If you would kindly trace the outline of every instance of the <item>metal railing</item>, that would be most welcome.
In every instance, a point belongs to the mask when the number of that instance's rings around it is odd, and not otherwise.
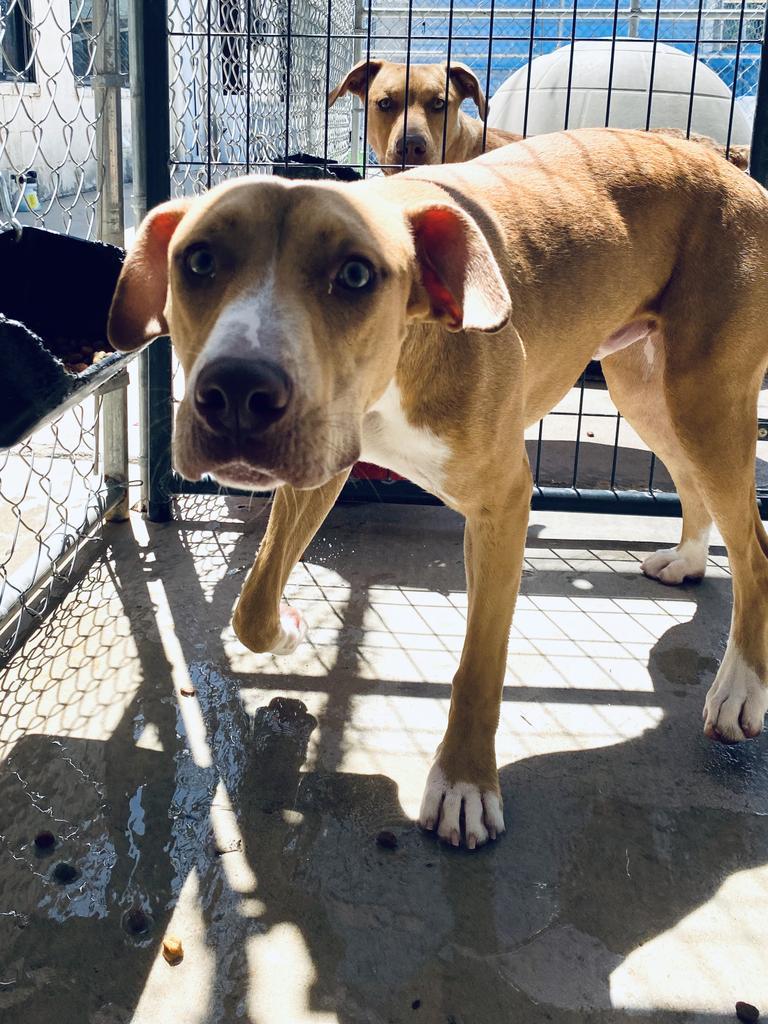
[[[3,55],[0,88],[0,218],[1,228],[33,226],[123,245],[123,132],[126,126],[121,105],[124,84],[120,61],[121,26],[117,0],[94,0],[87,28],[81,22],[82,6],[72,11],[68,0],[18,7],[20,0],[12,0],[0,25]],[[127,372],[117,366],[113,375],[79,391],[80,402],[0,456],[0,659],[6,659],[30,625],[38,620],[71,580],[81,554],[92,542],[104,519],[124,520],[128,509],[128,471]],[[88,280],[82,280],[82,295],[72,295],[72,302],[88,302]],[[46,280],[37,281],[40,303],[46,302]],[[15,45],[7,45],[12,27]],[[69,358],[89,359],[87,352]],[[36,266],[27,267],[32,280]]]

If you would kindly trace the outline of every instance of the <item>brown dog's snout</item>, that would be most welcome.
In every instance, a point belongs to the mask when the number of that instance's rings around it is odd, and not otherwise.
[[[405,153],[405,162],[408,164],[419,164],[424,162],[427,152],[427,139],[422,133],[414,132],[408,132],[405,137],[401,136],[398,140],[396,146],[396,153],[401,160]]]
[[[263,431],[284,416],[289,406],[293,388],[291,378],[276,364],[267,360],[228,357],[213,360],[199,373],[194,390],[194,406],[198,415],[214,433],[239,434],[251,434]]]

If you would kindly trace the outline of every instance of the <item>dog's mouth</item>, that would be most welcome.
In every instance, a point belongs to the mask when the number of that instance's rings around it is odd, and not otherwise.
[[[238,459],[212,469],[210,473],[221,485],[246,490],[255,490],[272,491],[286,482],[272,474],[256,468],[244,461]]]
[[[403,156],[395,153],[391,153],[387,155],[385,163],[382,169],[384,174],[388,176],[400,173],[405,169],[406,170],[416,167],[432,165],[435,161],[432,160],[429,153],[422,155],[413,155],[406,160],[403,167]]]
[[[307,422],[249,437],[235,438],[211,432],[203,427],[195,416],[187,414],[186,403],[181,403],[176,422],[174,448],[174,461],[179,472],[187,479],[194,480],[210,475],[223,485],[240,489],[271,491],[286,483],[298,489],[309,489],[321,486],[338,473],[352,466],[359,456],[359,437],[356,444],[350,438],[341,444],[339,438],[328,438],[322,424],[309,417]]]

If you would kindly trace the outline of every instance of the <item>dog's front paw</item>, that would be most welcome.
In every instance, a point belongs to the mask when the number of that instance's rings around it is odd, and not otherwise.
[[[688,541],[674,548],[659,550],[648,556],[641,564],[641,570],[646,575],[668,585],[680,585],[686,580],[702,580],[706,569],[707,547],[705,543]]]
[[[293,653],[306,637],[307,633],[306,621],[298,610],[282,602],[280,608],[280,632],[277,642],[270,648],[269,653],[276,655],[287,655]]]
[[[449,783],[439,763],[435,763],[429,773],[422,802],[419,818],[420,826],[429,831],[437,831],[438,836],[455,847],[461,846],[462,838],[468,849],[474,849],[493,839],[505,831],[502,800],[497,790],[483,789],[475,783],[460,781]],[[462,809],[463,813],[463,837],[462,832]]]
[[[711,739],[732,743],[755,737],[762,731],[765,714],[768,709],[768,688],[734,645],[729,643],[720,668],[706,698],[703,715],[705,720],[704,733]]]
[[[284,603],[280,604],[278,623],[276,636],[273,628],[268,629],[262,617],[252,612],[247,612],[241,602],[236,609],[233,620],[235,634],[243,645],[255,653],[271,653],[277,655],[286,655],[292,653],[306,637],[307,633],[306,623],[298,610]]]

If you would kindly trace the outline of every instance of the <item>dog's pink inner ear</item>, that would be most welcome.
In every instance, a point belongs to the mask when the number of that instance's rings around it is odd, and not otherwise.
[[[463,288],[457,294],[446,279],[445,270],[445,261],[440,258],[447,247],[458,249],[454,219],[448,209],[438,207],[424,212],[416,217],[413,222],[417,256],[420,264],[422,283],[429,297],[433,317],[442,322],[450,329],[458,331],[462,328],[463,314],[461,303]],[[460,282],[454,280],[454,286]]]
[[[336,88],[329,93],[327,106],[331,106],[342,96],[350,92],[361,98],[365,98],[367,88],[381,69],[384,61],[378,60],[369,60],[363,59],[354,66]]]
[[[510,319],[511,301],[497,263],[484,237],[475,223],[459,209],[447,206],[432,206],[417,211],[410,217],[421,275],[421,283],[428,296],[431,310],[430,319],[439,321],[452,331],[468,330],[493,331],[500,329]]]
[[[169,331],[164,314],[168,283],[168,249],[170,241],[189,204],[189,200],[174,200],[158,207],[147,215],[140,227],[134,243],[125,260],[112,301],[108,322],[108,338],[113,347],[120,351],[131,351]]]

